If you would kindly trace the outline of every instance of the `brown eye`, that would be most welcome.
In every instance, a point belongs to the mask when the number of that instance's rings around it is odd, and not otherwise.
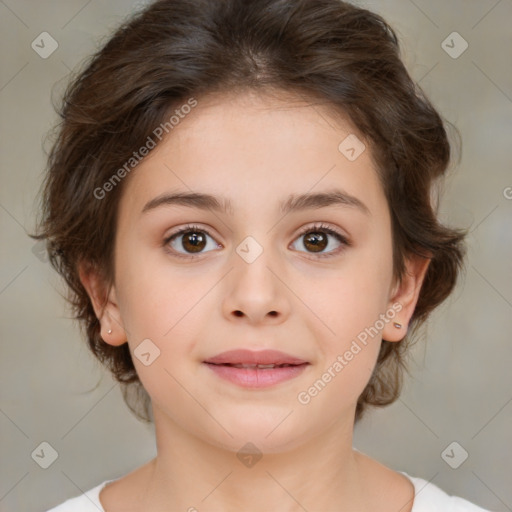
[[[182,246],[186,251],[195,253],[201,251],[206,245],[206,238],[203,233],[199,232],[191,231],[193,232],[187,232],[183,234],[182,239]]]
[[[305,235],[303,243],[305,247],[309,249],[313,252],[321,252],[327,247],[328,243],[327,235],[322,232],[310,232]]]
[[[319,258],[334,256],[341,252],[347,247],[351,245],[347,238],[333,229],[323,224],[305,228],[300,234],[297,240],[303,239],[301,246],[306,249],[308,253],[317,253]],[[338,248],[331,249],[327,251],[326,250],[330,245],[332,247],[331,238],[334,238],[339,244]]]
[[[211,236],[205,229],[194,226],[188,226],[167,237],[164,241],[164,245],[170,247],[169,252],[179,257],[188,257],[189,255],[200,254],[208,251],[203,250],[208,246],[208,238],[212,239],[209,246],[212,250],[221,246],[215,242]]]

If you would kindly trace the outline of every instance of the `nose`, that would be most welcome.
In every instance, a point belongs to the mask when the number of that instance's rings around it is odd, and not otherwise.
[[[231,319],[244,320],[252,324],[265,323],[265,322],[280,323],[288,317],[290,310],[289,298],[291,293],[286,284],[286,277],[277,260],[271,254],[271,250],[264,250],[254,259],[244,257],[244,253],[240,256],[241,249],[249,247],[249,253],[255,249],[249,245],[241,244],[233,258],[233,268],[226,280],[223,307],[224,314]]]

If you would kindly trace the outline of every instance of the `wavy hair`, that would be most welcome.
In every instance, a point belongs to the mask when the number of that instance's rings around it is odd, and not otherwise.
[[[125,20],[101,49],[91,56],[68,86],[58,111],[60,116],[56,139],[49,153],[47,171],[41,192],[41,217],[34,238],[47,240],[48,260],[66,281],[74,316],[82,323],[90,350],[121,384],[125,402],[138,418],[150,422],[150,400],[137,375],[127,343],[114,347],[104,342],[100,335],[100,324],[77,271],[80,261],[96,266],[108,284],[112,284],[115,231],[118,206],[125,180],[114,186],[107,200],[94,199],[94,191],[103,186],[169,115],[172,110],[192,97],[200,98],[207,93],[245,90],[285,91],[330,105],[332,111],[348,118],[371,144],[371,152],[391,212],[394,277],[400,281],[405,271],[404,259],[413,254],[431,259],[410,324],[408,335],[399,343],[383,340],[374,372],[357,402],[355,421],[360,419],[367,406],[384,406],[396,400],[400,394],[407,350],[417,329],[454,288],[465,257],[464,231],[443,226],[437,217],[435,190],[450,164],[450,145],[444,123],[418,84],[413,81],[402,63],[397,35],[380,15],[339,0],[158,0]]]

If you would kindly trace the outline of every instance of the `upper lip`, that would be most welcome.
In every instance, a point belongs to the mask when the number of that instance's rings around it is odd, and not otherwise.
[[[308,362],[304,360],[276,350],[271,350],[253,351],[245,349],[238,349],[224,352],[217,355],[204,361],[205,363],[220,364],[236,364],[261,365],[271,364],[280,365],[284,364],[297,365],[303,364]]]

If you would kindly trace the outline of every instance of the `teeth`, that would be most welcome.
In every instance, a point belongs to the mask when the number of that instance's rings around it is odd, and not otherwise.
[[[268,364],[257,364],[259,365],[253,364],[230,364],[230,366],[237,368],[252,368],[265,369],[269,369],[282,366],[291,366],[287,364],[282,365]]]

